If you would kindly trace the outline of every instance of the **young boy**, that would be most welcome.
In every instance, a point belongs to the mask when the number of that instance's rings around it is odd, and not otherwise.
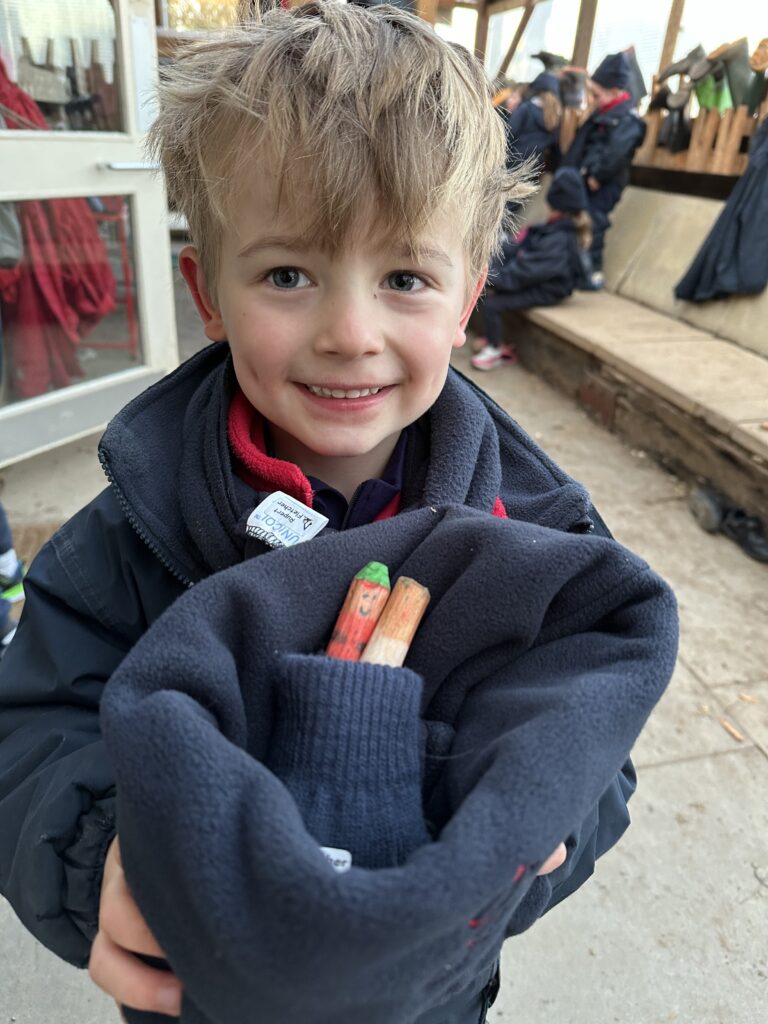
[[[1,666],[0,687],[0,888],[24,924],[52,951],[81,967],[122,1005],[178,1016],[181,982],[137,957],[164,955],[127,888],[117,839],[115,776],[100,733],[99,710],[103,687],[155,620],[193,585],[269,549],[246,531],[253,508],[278,489],[329,519],[326,531],[349,537],[357,527],[448,505],[546,527],[557,536],[607,532],[584,490],[561,471],[501,409],[449,367],[501,232],[504,206],[528,190],[505,168],[505,139],[481,67],[469,54],[442,42],[424,22],[393,9],[327,3],[268,13],[260,24],[196,45],[168,75],[153,136],[174,203],[187,216],[193,241],[179,261],[212,344],[129,405],[108,426],[99,453],[110,486],[55,535],[29,569],[25,613]],[[553,856],[538,863],[539,883],[508,928],[512,934],[579,887],[628,825],[626,801],[635,784],[629,760],[569,836],[552,838]],[[422,1018],[441,1024],[483,1019],[494,980],[486,971],[459,998]]]
[[[605,57],[588,81],[588,90],[592,99],[593,111],[577,132],[571,145],[563,156],[560,166],[577,168],[583,174],[589,193],[589,211],[593,225],[593,240],[591,249],[592,275],[586,286],[587,290],[600,290],[603,286],[603,252],[606,233],[610,225],[609,215],[618,202],[629,179],[629,168],[635,151],[645,137],[645,125],[634,109],[634,101],[630,93],[631,67],[626,53],[621,52]]]
[[[488,278],[489,290],[478,305],[477,316],[483,322],[482,335],[476,342],[479,351],[470,360],[474,368],[487,371],[515,361],[514,348],[503,339],[503,313],[507,311],[555,305],[569,296],[589,278],[591,271],[588,252],[592,241],[591,222],[587,211],[588,199],[582,176],[573,168],[560,168],[553,176],[547,195],[547,202],[553,212],[545,223],[532,225],[513,241],[505,243],[501,257],[491,265]]]

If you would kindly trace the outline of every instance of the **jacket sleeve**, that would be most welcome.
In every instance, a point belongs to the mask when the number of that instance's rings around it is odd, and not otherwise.
[[[115,832],[113,776],[100,735],[99,704],[103,686],[147,624],[147,611],[138,582],[143,562],[156,585],[161,569],[127,523],[107,491],[66,524],[38,554],[25,580],[25,606],[16,635],[0,665],[0,889],[24,925],[49,949],[78,966],[85,965],[96,929],[101,878],[106,850]]]
[[[635,787],[635,773],[628,753],[643,722],[639,721],[629,730],[628,708],[645,706],[647,715],[671,675],[676,648],[676,618],[672,594],[654,593],[652,579],[638,577],[635,596],[616,594],[616,607],[566,636],[551,637],[519,657],[514,664],[475,687],[463,707],[445,776],[451,791],[448,804],[456,807],[471,791],[474,799],[492,799],[515,786],[515,779],[526,779],[535,792],[536,778],[547,774],[546,759],[567,757],[567,770],[563,772],[562,792],[552,794],[540,787],[537,793],[541,829],[549,828],[547,804],[566,799],[573,818],[560,834],[550,833],[541,860],[565,840],[568,858],[556,872],[537,878],[508,921],[507,935],[522,933],[540,916],[576,890],[592,874],[596,860],[618,841],[630,822],[626,804]],[[544,745],[526,740],[526,730],[533,730],[528,709],[545,703],[550,742]],[[571,724],[582,720],[575,732]],[[497,770],[505,763],[503,777]]]
[[[536,244],[535,237],[530,232],[523,243],[514,254],[496,273],[493,284],[497,291],[516,292],[531,286],[540,284],[552,277],[552,256],[548,250]]]
[[[570,270],[567,249],[557,252],[549,245],[541,247],[535,244],[525,244],[520,249],[515,258],[499,271],[493,282],[496,292],[510,298],[509,309],[524,309],[539,305],[553,305],[570,295],[574,284]]]
[[[603,183],[609,182],[629,166],[635,151],[644,139],[646,129],[644,122],[633,114],[620,119],[603,146],[595,151],[596,159],[589,162],[588,173]]]
[[[512,937],[525,931],[541,916],[580,888],[594,872],[597,859],[615,845],[631,822],[627,804],[636,787],[636,772],[629,757],[596,805],[591,810],[578,829],[565,838],[567,855],[564,863],[548,875],[538,877],[514,913],[509,923],[507,934]]]

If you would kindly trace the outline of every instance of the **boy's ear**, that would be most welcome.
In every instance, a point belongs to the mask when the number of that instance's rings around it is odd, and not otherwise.
[[[196,248],[189,244],[180,251],[178,262],[180,271],[189,289],[199,314],[203,322],[205,335],[212,341],[223,341],[227,339],[227,335],[220,312],[216,307],[210,296]]]
[[[453,343],[453,348],[460,348],[466,343],[466,326],[471,315],[484,288],[487,279],[488,267],[486,266],[478,278],[475,284],[470,298],[461,315]]]

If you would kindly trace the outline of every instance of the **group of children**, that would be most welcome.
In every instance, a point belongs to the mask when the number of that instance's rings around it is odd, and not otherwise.
[[[26,575],[24,614],[0,665],[0,890],[24,925],[51,951],[88,972],[131,1021],[315,1024],[481,1024],[498,990],[500,947],[581,886],[628,826],[627,801],[636,787],[630,747],[673,670],[677,623],[672,594],[642,561],[613,541],[584,488],[557,466],[513,419],[450,365],[503,235],[505,208],[531,191],[525,177],[506,166],[504,133],[480,62],[405,11],[327,1],[260,14],[253,23],[191,46],[165,72],[151,146],[193,237],[178,260],[211,344],[129,404],[109,425],[99,447],[108,486],[45,544]],[[431,588],[432,600],[405,668],[355,664],[321,656],[351,575],[373,558]],[[579,165],[556,174],[549,199],[561,216],[531,231],[517,246],[518,284],[536,292],[530,273],[536,251],[563,250],[572,277],[589,242],[577,223],[593,176],[603,188],[611,177],[595,163],[609,110],[587,125]],[[284,549],[309,528],[314,539]]]
[[[600,290],[603,286],[603,251],[611,213],[627,183],[632,157],[645,136],[645,123],[637,116],[630,88],[631,65],[625,52],[606,56],[587,82],[593,108],[563,155],[559,149],[559,92],[557,76],[545,71],[534,80],[525,99],[505,115],[509,164],[525,159],[534,162],[540,169],[555,172],[547,199],[553,212],[548,221],[511,238],[491,267],[488,291],[480,302],[485,327],[475,343],[476,352],[471,361],[475,369],[490,370],[515,360],[514,348],[503,340],[502,312],[561,302],[575,290]]]

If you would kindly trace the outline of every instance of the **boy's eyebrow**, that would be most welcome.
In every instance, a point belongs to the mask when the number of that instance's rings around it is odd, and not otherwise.
[[[393,251],[393,256],[409,261],[417,262],[422,261],[439,263],[449,268],[453,268],[453,263],[447,253],[442,249],[436,246],[430,245],[418,246],[416,250],[408,246],[402,246]]]
[[[253,240],[238,251],[238,258],[245,258],[265,249],[281,248],[290,249],[305,249],[311,246],[306,236],[296,235],[291,236],[285,235],[273,235]]]
[[[253,240],[238,251],[238,258],[247,258],[261,251],[276,248],[281,248],[291,250],[304,250],[314,247],[307,236],[297,235],[273,235]],[[417,258],[422,261],[439,263],[449,268],[453,268],[453,263],[447,253],[438,246],[429,245],[419,246],[417,251],[406,245],[392,249],[391,254],[393,258],[409,261],[418,262]]]

